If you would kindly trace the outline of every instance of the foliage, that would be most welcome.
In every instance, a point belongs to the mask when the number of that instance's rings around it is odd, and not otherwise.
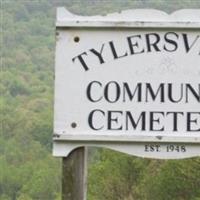
[[[98,161],[91,165],[90,169],[89,178],[90,182],[89,187],[89,199],[110,200],[120,200],[126,198],[124,197],[132,196],[134,192],[133,190],[137,185],[142,176],[146,166],[149,162],[149,160],[142,159],[131,157],[127,155],[117,153],[112,151],[105,150],[101,150],[97,153],[100,153]]]
[[[54,34],[55,8],[58,6],[65,6],[72,12],[87,15],[93,15],[104,14],[132,8],[155,8],[171,12],[177,9],[184,8],[200,8],[200,2],[193,0],[165,0],[123,0],[75,0],[36,0],[32,1],[22,0],[1,0],[1,35],[0,44],[1,48],[0,101],[0,119],[1,123],[0,134],[0,200],[56,200],[61,199],[60,194],[61,168],[59,159],[54,159],[51,155],[51,142],[53,114],[53,99],[54,49],[55,43]],[[190,159],[182,161],[162,161],[136,158],[106,150],[96,150],[92,149],[90,156],[88,196],[88,200],[131,200],[135,199],[140,200],[166,200],[170,199],[175,200],[196,200],[200,199],[200,159]]]

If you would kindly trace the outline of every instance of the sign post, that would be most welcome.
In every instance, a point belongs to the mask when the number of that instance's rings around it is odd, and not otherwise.
[[[169,15],[161,11],[155,10],[130,10],[105,16],[80,16],[69,13],[65,8],[59,8],[57,13],[56,32],[56,56],[55,79],[55,105],[53,147],[53,156],[64,157],[70,155],[69,158],[63,159],[63,168],[70,167],[74,163],[67,173],[75,174],[73,178],[83,171],[82,165],[84,159],[82,151],[73,152],[73,150],[84,146],[92,146],[108,148],[133,155],[143,157],[162,159],[179,159],[200,156],[200,44],[200,10],[179,10]],[[63,200],[68,198],[67,193]],[[74,179],[74,184],[79,179]],[[64,180],[63,185],[68,184]],[[80,176],[82,181],[84,176]],[[76,170],[78,165],[80,169]],[[68,193],[73,194],[73,191]]]
[[[62,170],[63,175],[62,178],[62,200],[86,200],[87,184],[87,151],[84,147],[80,147],[80,148],[73,150],[67,157],[63,157]]]

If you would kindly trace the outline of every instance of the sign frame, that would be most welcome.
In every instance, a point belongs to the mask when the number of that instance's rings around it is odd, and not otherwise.
[[[106,131],[92,135],[89,131],[84,131],[80,134],[77,132],[72,133],[65,131],[60,131],[54,128],[53,141],[53,156],[63,157],[67,156],[73,149],[83,146],[91,146],[108,148],[133,155],[143,157],[163,159],[178,159],[199,156],[200,154],[200,136],[191,133],[190,136],[186,133],[170,135],[166,133],[162,134],[156,132],[154,133],[136,134],[127,136],[120,133],[113,134]],[[126,29],[133,29],[137,28],[145,30],[149,28],[151,29],[174,30],[172,29],[180,30],[185,29],[183,30],[195,31],[200,30],[200,9],[193,9],[179,10],[169,15],[162,11],[145,9],[130,10],[119,13],[115,13],[105,16],[80,16],[72,14],[64,8],[58,8],[57,12],[56,33],[56,37],[58,42],[60,33],[69,30],[75,29],[77,30],[92,29],[96,30],[101,29],[113,29],[117,28]],[[59,84],[57,84],[58,78],[56,73],[55,88],[55,92],[57,89]],[[56,70],[59,63],[57,60],[59,56],[57,50],[56,55]],[[79,40],[79,37],[74,37],[74,40]],[[57,100],[56,91],[55,94],[55,103]],[[186,153],[183,148],[188,148]]]

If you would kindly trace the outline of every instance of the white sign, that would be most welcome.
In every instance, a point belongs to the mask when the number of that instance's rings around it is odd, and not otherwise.
[[[85,17],[73,15],[63,8],[59,8],[56,27],[56,57],[55,80],[55,109],[54,132],[54,147],[53,152],[55,156],[66,156],[71,150],[80,146],[96,146],[105,147],[138,156],[164,159],[200,156],[200,10],[181,10],[169,15],[163,12],[154,10],[131,10],[104,16]]]

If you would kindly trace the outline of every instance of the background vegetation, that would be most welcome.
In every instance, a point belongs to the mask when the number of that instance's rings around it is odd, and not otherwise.
[[[69,11],[85,15],[104,14],[121,10],[139,8],[155,8],[170,12],[182,8],[200,8],[200,0],[165,0],[137,0],[62,0],[0,0],[1,8],[0,12],[1,18],[1,33],[0,47],[1,59],[0,90],[1,94],[0,99],[0,118],[1,122],[0,135],[0,200],[56,200],[60,199],[60,188],[61,172],[60,159],[51,157],[51,147],[53,112],[53,77],[54,73],[55,23],[55,8],[59,6],[65,6]],[[200,159],[189,159],[181,161],[162,161],[138,158],[106,150],[94,150],[90,157],[89,174],[88,199],[95,200],[200,200]]]

